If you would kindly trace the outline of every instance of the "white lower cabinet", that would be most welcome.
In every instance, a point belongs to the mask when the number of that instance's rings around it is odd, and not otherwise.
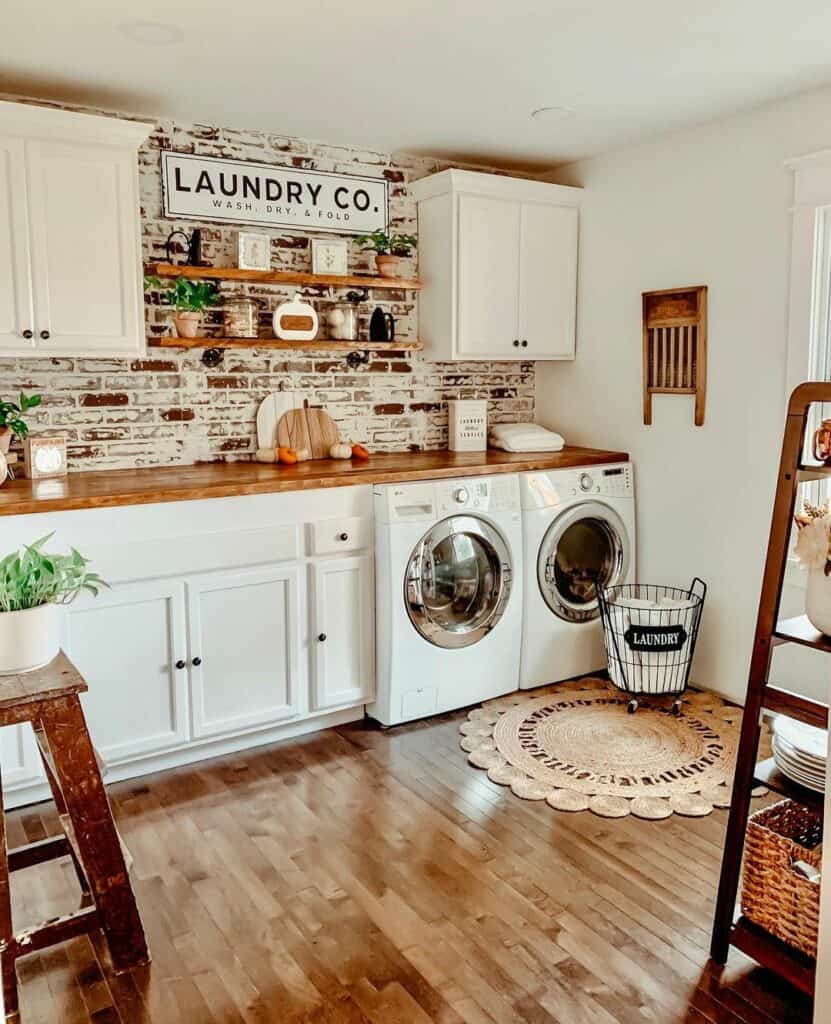
[[[114,764],[179,746],[188,739],[185,607],[183,582],[173,580],[152,580],[114,586],[112,590],[102,590],[97,597],[86,595],[68,607],[64,649],[85,678],[90,689],[80,697],[93,739],[105,762]]]
[[[92,739],[116,781],[360,718],[363,704],[374,697],[374,597],[371,490],[362,487],[341,489],[322,500],[320,492],[245,497],[167,505],[13,517],[9,525],[8,549],[51,532],[55,551],[78,547],[112,586],[95,596],[85,594],[68,606],[63,647],[90,687],[81,697]],[[7,807],[45,798],[48,794],[32,729],[28,724],[0,729],[0,765]]]
[[[370,554],[321,560],[312,566],[312,621],[313,705],[316,710],[333,708],[354,702],[370,699],[374,690],[374,627],[372,559]]]
[[[212,574],[187,581],[193,736],[201,738],[254,728],[291,719],[299,713],[300,675],[300,567],[294,565],[241,572]]]

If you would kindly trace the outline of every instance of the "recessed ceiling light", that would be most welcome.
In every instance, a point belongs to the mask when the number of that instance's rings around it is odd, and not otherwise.
[[[533,110],[531,116],[535,121],[544,122],[553,122],[566,120],[575,116],[575,111],[569,107],[561,106],[547,106]]]
[[[184,34],[181,29],[173,25],[157,22],[136,20],[123,23],[118,26],[119,31],[133,41],[146,45],[159,46],[170,45],[181,42],[184,38]]]

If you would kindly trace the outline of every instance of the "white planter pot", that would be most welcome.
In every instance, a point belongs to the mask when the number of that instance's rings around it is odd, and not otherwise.
[[[30,671],[47,665],[60,651],[64,610],[63,606],[55,604],[46,604],[30,609],[11,612],[0,612],[0,676]]]
[[[831,636],[831,576],[826,576],[823,569],[816,569],[809,572],[806,593],[806,615],[814,627],[822,633]]]

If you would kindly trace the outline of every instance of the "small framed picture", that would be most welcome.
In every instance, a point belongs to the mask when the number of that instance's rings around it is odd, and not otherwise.
[[[237,232],[237,265],[239,269],[267,271],[271,269],[271,240],[269,235],[259,233]]]
[[[325,274],[343,276],[347,276],[347,256],[348,248],[346,240],[335,240],[313,239],[311,243],[312,249],[312,272],[316,274]]]

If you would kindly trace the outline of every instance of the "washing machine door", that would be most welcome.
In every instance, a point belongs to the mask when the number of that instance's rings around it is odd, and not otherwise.
[[[601,502],[587,501],[570,507],[554,520],[545,535],[539,549],[537,575],[540,591],[548,607],[563,620],[575,622],[592,620],[600,616],[594,585],[609,586],[624,582],[629,568],[631,543],[623,520],[613,508]]]
[[[428,641],[442,648],[463,648],[478,642],[492,630],[504,612],[511,590],[512,568],[508,546],[497,530],[488,523],[474,516],[457,515],[436,524],[422,539],[412,553],[405,576],[404,599],[409,617],[416,630]]]

